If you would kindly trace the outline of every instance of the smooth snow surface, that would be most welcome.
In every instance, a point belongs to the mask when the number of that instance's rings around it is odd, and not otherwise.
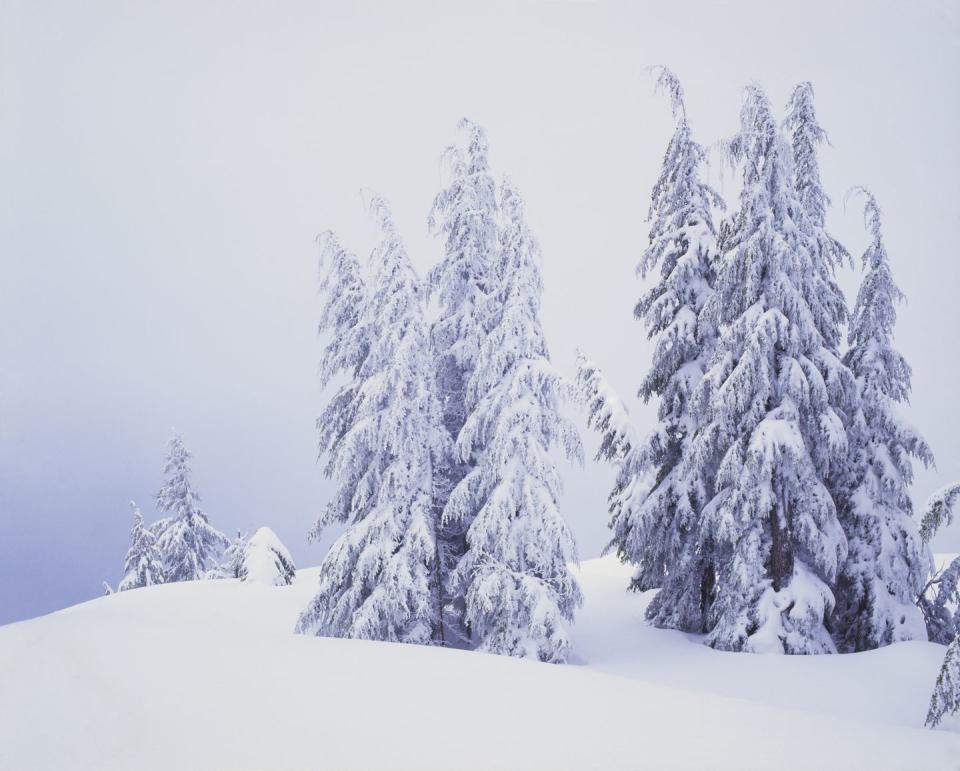
[[[556,666],[483,654],[416,646],[300,636],[291,633],[298,615],[317,589],[317,569],[301,570],[292,586],[275,588],[222,580],[153,586],[98,599],[38,619],[0,627],[0,769],[205,769],[675,769],[957,769],[960,763],[960,721],[953,719],[937,732],[920,728],[944,648],[927,643],[905,643],[865,654],[794,657],[723,653],[706,648],[694,636],[652,629],[641,620],[647,597],[624,592],[630,570],[610,558],[583,563],[580,573],[586,600],[573,635],[573,665]]]

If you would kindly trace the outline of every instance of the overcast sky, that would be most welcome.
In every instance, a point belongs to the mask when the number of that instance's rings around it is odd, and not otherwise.
[[[856,255],[867,246],[859,208],[842,209],[843,192],[853,184],[871,186],[883,208],[892,269],[910,301],[901,308],[896,343],[915,368],[911,417],[937,455],[938,470],[918,473],[914,500],[960,476],[960,277],[957,125],[960,121],[960,15],[957,2],[546,3],[535,5],[129,2],[0,1],[0,583],[0,622],[32,616],[100,594],[101,580],[119,581],[131,520],[126,501],[134,497],[151,520],[165,443],[174,425],[195,455],[195,482],[213,522],[227,533],[267,524],[276,530],[302,565],[318,563],[325,547],[304,539],[330,490],[316,463],[318,313],[316,233],[331,227],[357,252],[366,254],[376,237],[357,192],[364,185],[385,194],[421,271],[437,259],[440,245],[427,234],[426,216],[441,179],[439,157],[464,114],[487,127],[493,165],[521,187],[544,252],[544,323],[557,366],[571,374],[578,345],[604,366],[643,429],[652,414],[633,397],[652,350],[631,310],[643,286],[633,270],[646,241],[647,202],[671,128],[667,100],[654,95],[647,65],[668,64],[683,80],[694,134],[707,146],[735,131],[743,86],[756,80],[780,108],[795,81],[813,80],[819,115],[833,143],[822,155],[824,180],[835,201],[828,224]],[[586,559],[606,543],[606,496],[613,473],[590,461],[566,472],[564,507]],[[736,204],[734,178],[714,165],[710,180]],[[960,525],[937,548],[960,551]],[[854,291],[858,275],[847,270],[842,285]]]

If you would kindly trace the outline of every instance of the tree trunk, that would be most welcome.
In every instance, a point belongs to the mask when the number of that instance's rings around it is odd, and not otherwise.
[[[770,574],[774,590],[779,591],[788,584],[793,573],[794,561],[790,534],[787,498],[785,493],[781,488],[778,505],[774,506],[770,516],[771,541]]]

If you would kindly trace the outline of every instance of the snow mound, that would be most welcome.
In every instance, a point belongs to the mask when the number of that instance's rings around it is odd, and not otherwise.
[[[701,645],[697,636],[653,629],[642,621],[647,596],[624,592],[630,571],[611,558],[584,563],[579,573],[587,601],[574,632],[573,648],[580,665],[557,666],[456,650],[294,635],[293,625],[317,588],[317,570],[300,570],[291,586],[242,585],[238,580],[204,581],[153,586],[104,597],[38,619],[0,627],[0,768],[21,769],[397,769],[734,769],[956,769],[960,753],[960,725],[955,721],[934,732],[919,728],[943,654],[942,646],[910,642],[861,655],[794,657],[721,653]]]
[[[247,541],[243,549],[243,558],[238,569],[238,577],[245,582],[276,586],[283,586],[291,584],[296,572],[292,557],[273,530],[268,527],[261,527]]]

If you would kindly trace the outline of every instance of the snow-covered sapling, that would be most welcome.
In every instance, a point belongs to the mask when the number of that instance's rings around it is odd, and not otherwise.
[[[284,586],[292,583],[297,572],[290,553],[270,527],[261,527],[244,543],[236,571],[237,577],[246,582],[277,586]]]
[[[124,575],[118,586],[117,592],[157,584],[164,582],[163,566],[157,547],[156,538],[149,528],[144,527],[142,514],[135,502],[131,501],[130,506],[133,512],[134,523],[131,532],[131,545],[127,553],[124,564]]]
[[[163,471],[166,478],[156,497],[157,510],[166,516],[150,528],[156,536],[156,545],[163,564],[163,575],[166,582],[197,580],[204,577],[208,569],[212,568],[229,541],[225,535],[209,524],[208,517],[199,507],[199,497],[192,486],[189,462],[191,457],[178,434],[174,434],[168,444],[168,452]]]
[[[208,571],[207,577],[214,579],[226,579],[239,578],[239,570],[243,558],[245,546],[249,536],[238,530],[236,536],[225,550],[219,563],[216,567]]]

